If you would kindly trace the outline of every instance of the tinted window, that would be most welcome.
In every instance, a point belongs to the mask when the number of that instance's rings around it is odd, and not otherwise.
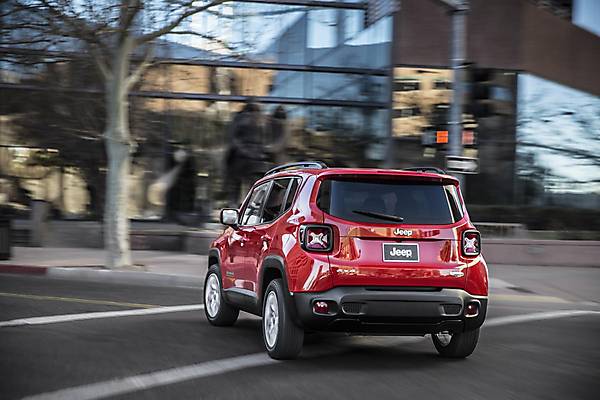
[[[296,193],[298,189],[300,180],[296,178],[292,180],[290,189],[287,197],[285,206],[284,211],[286,211],[290,209]]]
[[[261,222],[266,223],[270,222],[274,220],[281,214],[283,202],[284,202],[287,191],[288,184],[290,183],[291,179],[277,179],[273,181],[273,185],[269,194],[268,199],[265,205]]]
[[[453,185],[447,185],[443,188],[445,188],[449,203],[452,213],[454,222],[458,221],[463,217],[462,209],[460,206],[460,202],[457,191],[456,187]]]
[[[241,225],[257,225],[260,221],[261,209],[266,197],[270,183],[270,181],[259,186],[254,189],[246,206],[242,215]]]
[[[332,179],[324,182],[321,186],[318,202],[319,207],[331,215],[348,220],[357,222],[380,223],[429,224],[449,224],[455,221],[446,188],[439,184],[420,182],[411,182],[388,180],[356,180]],[[402,219],[401,223],[398,218]]]

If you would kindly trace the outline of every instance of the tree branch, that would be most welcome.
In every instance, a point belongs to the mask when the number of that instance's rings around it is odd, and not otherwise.
[[[144,73],[152,64],[154,50],[152,46],[146,50],[146,53],[141,63],[137,67],[131,75],[127,78],[126,82],[126,86],[128,93],[132,88],[139,80]]]
[[[207,10],[206,12],[219,18],[230,19],[244,18],[251,17],[264,17],[282,15],[287,14],[309,10],[309,7],[295,7],[293,8],[289,8],[278,10],[266,11],[250,12],[246,13],[224,14],[214,10]]]
[[[71,37],[79,39],[90,44],[94,44],[106,51],[106,47],[99,38],[100,33],[105,29],[110,28],[108,23],[99,24],[92,26],[82,18],[76,15],[70,15],[65,12],[67,8],[61,10],[57,8],[47,0],[39,0],[48,11],[49,16],[42,12],[37,12],[36,15],[45,20],[50,29],[47,33],[68,37]]]
[[[232,0],[214,0],[208,4],[202,5],[204,6],[192,7],[194,0],[184,3],[183,8],[193,7],[185,11],[173,20],[167,23],[162,27],[136,38],[134,46],[136,46],[153,40],[172,31],[174,29],[183,21],[187,18],[208,9]]]
[[[119,27],[120,35],[120,40],[123,40],[125,36],[129,33],[129,29],[134,19],[141,9],[142,5],[141,0],[124,0],[121,6],[120,15]]]
[[[229,44],[223,40],[215,36],[199,32],[189,30],[181,31],[172,31],[167,34],[172,35],[190,35],[199,37],[217,43],[221,45],[225,48],[229,50],[234,50],[234,47]]]
[[[92,57],[95,63],[102,75],[105,80],[109,80],[112,76],[110,69],[101,53],[101,51],[96,48],[91,43],[90,47],[91,53],[93,57]]]

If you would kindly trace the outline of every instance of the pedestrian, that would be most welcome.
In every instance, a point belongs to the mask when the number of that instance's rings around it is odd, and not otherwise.
[[[229,204],[233,207],[237,207],[253,182],[263,171],[264,162],[266,158],[264,144],[264,123],[259,105],[250,99],[241,111],[233,119],[228,130],[227,141],[229,147],[225,157],[226,185]]]
[[[270,117],[267,133],[267,141],[266,146],[270,161],[276,165],[280,165],[286,163],[287,159],[287,155],[286,153],[288,138],[287,115],[284,107],[280,105],[274,111]]]

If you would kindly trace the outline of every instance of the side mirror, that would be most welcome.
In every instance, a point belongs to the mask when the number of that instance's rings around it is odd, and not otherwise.
[[[226,208],[221,210],[220,217],[220,222],[225,225],[230,226],[237,229],[239,217],[239,213],[237,209],[230,208]]]

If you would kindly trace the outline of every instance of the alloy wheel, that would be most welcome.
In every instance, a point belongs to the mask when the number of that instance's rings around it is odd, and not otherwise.
[[[266,301],[264,310],[263,321],[263,328],[266,341],[269,348],[273,348],[275,346],[277,339],[279,324],[279,317],[278,300],[275,292],[271,291],[268,295]]]
[[[218,277],[213,273],[208,277],[206,286],[205,295],[205,305],[208,315],[212,318],[216,317],[220,307],[221,296],[220,295],[220,286]]]

